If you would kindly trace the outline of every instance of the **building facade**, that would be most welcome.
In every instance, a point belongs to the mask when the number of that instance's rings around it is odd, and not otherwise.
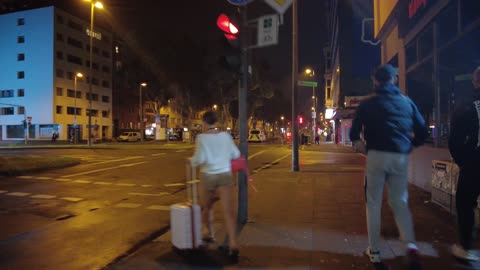
[[[88,128],[92,128],[92,135],[99,139],[110,139],[112,135],[112,123],[111,108],[112,90],[111,86],[112,78],[112,39],[111,34],[104,30],[96,27],[94,33],[90,33],[88,20],[80,19],[52,6],[10,13],[0,15],[0,56],[4,63],[0,69],[0,140],[23,140],[25,136],[23,121],[29,122],[28,140],[44,140],[51,139],[54,132],[59,134],[59,140],[71,140],[76,132],[78,140],[87,140]],[[89,90],[89,34],[93,35],[93,48],[92,95]],[[92,114],[92,126],[88,127],[88,113]],[[76,73],[82,73],[83,77],[76,77]]]
[[[412,157],[409,180],[418,186],[427,190],[431,188],[431,172],[432,160],[451,160],[447,145],[447,141],[450,130],[450,120],[455,106],[471,95],[471,74],[476,67],[480,65],[480,15],[480,0],[410,0],[406,1],[392,0],[374,0],[375,24],[375,36],[382,41],[381,56],[382,63],[389,63],[397,67],[399,71],[399,84],[402,90],[415,102],[430,128],[430,137],[425,146],[413,152]]]

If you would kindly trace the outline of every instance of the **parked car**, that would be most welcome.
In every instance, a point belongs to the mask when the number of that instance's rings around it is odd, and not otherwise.
[[[265,134],[260,130],[253,129],[255,130],[250,130],[248,138],[248,142],[265,142],[266,138]]]
[[[140,132],[124,132],[118,137],[118,141],[132,142],[133,141],[139,141],[141,140],[141,136]]]

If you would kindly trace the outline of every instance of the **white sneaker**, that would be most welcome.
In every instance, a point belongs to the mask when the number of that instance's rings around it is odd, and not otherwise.
[[[369,258],[371,263],[379,263],[381,262],[380,253],[379,251],[373,251],[369,248],[366,249],[365,253]]]
[[[459,245],[456,244],[451,247],[451,254],[457,258],[470,261],[479,261],[479,257],[474,252],[470,250],[466,250],[462,247]]]

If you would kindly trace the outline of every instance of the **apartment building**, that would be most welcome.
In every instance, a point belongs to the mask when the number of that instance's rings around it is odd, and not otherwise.
[[[89,29],[89,18],[81,19],[53,6],[9,13],[0,15],[0,54],[3,64],[0,68],[0,140],[23,140],[25,136],[24,120],[29,121],[28,140],[44,140],[51,139],[53,132],[59,133],[59,140],[70,140],[76,130],[78,140],[87,140],[88,128],[92,128],[93,137],[108,139],[112,137],[111,101],[112,97],[112,36],[108,31],[95,27],[92,34]],[[92,78],[89,78],[89,36],[93,34],[93,63]],[[92,114],[92,126],[88,125],[88,113]],[[92,83],[92,91],[90,95],[89,86],[90,79]],[[83,77],[75,77],[80,72]]]

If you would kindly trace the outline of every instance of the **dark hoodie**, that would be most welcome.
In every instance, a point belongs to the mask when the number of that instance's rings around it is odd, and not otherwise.
[[[364,127],[366,145],[367,150],[375,150],[398,153],[408,153],[412,151],[414,146],[420,146],[428,136],[428,131],[424,120],[413,101],[401,93],[400,89],[393,84],[387,83],[376,88],[375,95],[361,103],[357,111],[350,133],[350,137],[351,141],[360,140],[360,135],[363,127]]]
[[[460,166],[472,165],[477,166],[480,164],[480,88],[473,91],[473,100],[462,105],[461,105],[456,109],[452,119],[449,141],[449,148],[452,156],[457,164]]]

